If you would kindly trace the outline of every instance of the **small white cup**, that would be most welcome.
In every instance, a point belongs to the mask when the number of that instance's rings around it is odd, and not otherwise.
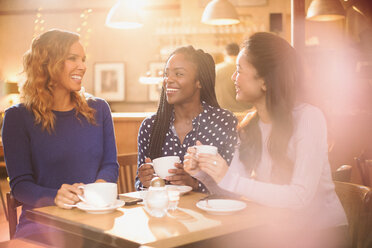
[[[195,145],[196,151],[196,155],[204,153],[202,154],[209,154],[216,155],[218,150],[219,149],[215,146],[209,145],[197,145],[196,147]]]
[[[176,169],[175,165],[173,164],[178,163],[180,163],[180,158],[177,156],[167,156],[163,157],[157,158],[152,161],[155,172],[160,178],[164,179],[165,177],[173,175],[173,174],[168,172],[169,169]]]
[[[92,184],[88,184],[81,186],[78,187],[84,190],[84,197],[78,195],[79,198],[88,205],[91,206],[99,208],[111,206],[112,205],[116,202],[117,198],[117,184],[115,183],[90,183]]]

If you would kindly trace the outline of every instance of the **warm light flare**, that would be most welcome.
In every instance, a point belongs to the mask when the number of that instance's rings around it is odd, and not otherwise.
[[[353,10],[354,10],[362,15],[364,15],[362,11],[357,8],[356,6],[352,6]]]
[[[153,84],[157,85],[155,84],[161,84],[163,81],[163,77],[140,77],[139,80],[140,83],[143,84],[153,85]]]
[[[18,82],[18,77],[13,75],[14,76],[9,76],[6,81],[9,82]]]

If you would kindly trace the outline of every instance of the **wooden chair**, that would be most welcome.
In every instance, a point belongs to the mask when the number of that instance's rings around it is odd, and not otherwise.
[[[118,193],[120,194],[135,191],[135,185],[134,185],[137,172],[137,153],[131,153],[129,154],[119,154],[117,157],[119,165],[119,169],[118,188]]]
[[[17,207],[21,206],[22,204],[21,202],[17,201],[11,193],[12,192],[8,192],[6,195],[7,201],[7,206],[9,226],[9,235],[10,239],[13,239],[16,229],[18,222]]]
[[[358,169],[359,170],[363,185],[370,186],[368,187],[372,186],[370,178],[370,170],[372,170],[372,160],[370,160],[364,159],[360,157],[356,157],[358,158],[355,158],[357,167]]]
[[[6,220],[8,220],[8,216],[5,202],[3,195],[2,189],[0,184],[0,193],[1,203],[5,214]],[[4,169],[5,171],[6,165],[5,167],[5,162],[1,161],[0,162],[0,169]],[[1,156],[1,152],[0,154]]]
[[[335,185],[335,189],[338,196],[342,204],[348,219],[349,225],[349,231],[351,240],[352,248],[365,248],[372,247],[372,192],[371,188],[360,185],[350,183],[334,181]]]
[[[337,181],[346,182],[350,182],[351,179],[352,167],[351,165],[341,165],[333,174],[333,180]]]
[[[362,181],[363,185],[370,187],[372,186],[370,176],[370,174],[372,170],[372,159],[369,159],[367,158],[368,156],[366,151],[363,151],[359,157],[355,157],[354,159],[356,162],[356,166],[360,174]]]

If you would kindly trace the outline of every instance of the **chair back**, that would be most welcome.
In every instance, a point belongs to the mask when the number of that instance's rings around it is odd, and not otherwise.
[[[342,204],[348,219],[349,225],[349,230],[352,246],[354,248],[363,248],[372,247],[372,193],[371,188],[365,186],[344,182],[334,181],[335,185],[335,190]]]
[[[357,168],[360,174],[363,185],[365,185],[369,187],[372,187],[371,180],[370,176],[372,172],[372,159],[367,158],[365,151],[363,151],[361,155],[359,157],[353,158],[355,159]]]
[[[135,179],[137,172],[137,153],[132,153],[128,154],[119,154],[117,157],[119,165],[119,169],[118,188],[118,193],[120,194],[135,191]]]
[[[18,219],[17,210],[18,207],[23,205],[22,203],[15,199],[11,192],[7,192],[9,193],[6,193],[7,203],[8,219],[9,223],[9,236],[12,240],[16,231],[16,227],[18,223]]]
[[[8,221],[8,216],[6,204],[5,199],[4,199],[1,185],[0,183],[0,196],[1,202],[3,209],[6,220]]]
[[[333,180],[337,181],[346,182],[350,182],[351,179],[352,167],[351,165],[341,165],[333,174]]]

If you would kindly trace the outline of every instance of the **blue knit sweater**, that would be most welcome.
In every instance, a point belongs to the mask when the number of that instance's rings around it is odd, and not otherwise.
[[[26,209],[50,205],[54,205],[54,199],[58,190],[62,184],[91,183],[98,179],[103,179],[110,182],[117,182],[118,168],[116,146],[112,119],[109,106],[104,100],[97,98],[90,98],[87,103],[96,110],[96,125],[91,124],[81,115],[77,115],[75,110],[63,112],[53,111],[56,117],[55,130],[51,134],[42,130],[40,124],[35,126],[34,115],[21,104],[16,105],[6,110],[3,125],[2,134],[5,157],[12,192],[17,200],[24,204],[22,213],[17,231],[27,222],[24,215]]]

